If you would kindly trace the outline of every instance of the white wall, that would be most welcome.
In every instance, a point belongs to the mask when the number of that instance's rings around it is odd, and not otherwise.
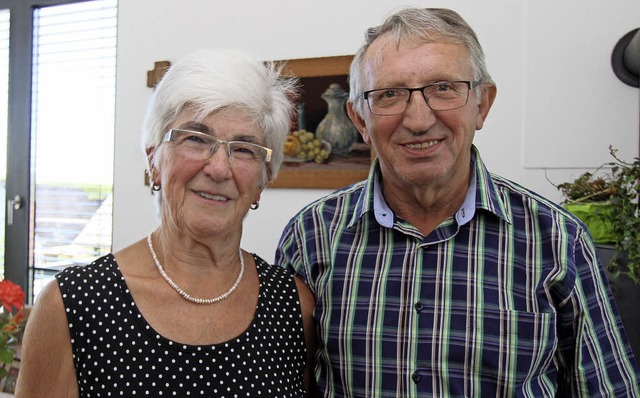
[[[414,1],[399,3],[395,0],[288,0],[256,1],[238,0],[223,2],[204,0],[119,0],[119,7],[114,206],[114,251],[146,236],[157,224],[149,188],[143,185],[145,161],[139,148],[141,125],[151,89],[146,87],[146,72],[159,60],[175,61],[184,54],[201,47],[241,47],[264,59],[286,59],[353,54],[361,44],[366,27],[381,23],[385,16],[404,5],[454,8],[475,28],[485,50],[489,69],[498,87],[498,96],[487,122],[475,138],[484,159],[491,169],[557,201],[561,199],[557,191],[546,179],[561,182],[579,174],[584,168],[597,166],[608,160],[608,145],[613,144],[627,160],[638,155],[640,92],[618,81],[610,67],[611,52],[618,39],[639,24],[640,2],[636,0],[566,0],[561,2],[548,0]],[[330,191],[322,190],[267,189],[263,194],[259,210],[250,212],[245,222],[242,247],[272,261],[277,240],[285,224],[304,204]]]

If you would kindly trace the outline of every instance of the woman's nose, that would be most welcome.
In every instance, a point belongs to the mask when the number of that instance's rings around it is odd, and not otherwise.
[[[214,179],[229,179],[232,175],[231,164],[227,146],[223,143],[218,143],[210,149],[210,154],[204,166],[205,173]]]

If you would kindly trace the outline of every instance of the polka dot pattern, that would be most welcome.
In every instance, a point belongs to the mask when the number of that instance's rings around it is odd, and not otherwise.
[[[293,278],[285,270],[269,264],[254,254],[260,282],[260,292],[255,317],[250,327],[237,338],[221,344],[196,346],[177,343],[158,334],[141,315],[127,287],[113,255],[109,254],[84,267],[70,267],[56,275],[61,291],[69,325],[74,360],[81,397],[304,397],[303,376],[306,352],[299,299]]]

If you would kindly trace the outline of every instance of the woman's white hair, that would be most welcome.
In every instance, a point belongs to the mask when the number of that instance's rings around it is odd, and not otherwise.
[[[285,139],[289,132],[294,100],[297,94],[296,80],[282,77],[279,69],[274,64],[261,62],[241,50],[231,49],[202,49],[189,54],[172,65],[156,87],[148,105],[147,111],[143,126],[142,147],[143,151],[160,146],[163,137],[170,125],[185,108],[195,111],[200,121],[218,109],[238,108],[248,112],[253,121],[262,131],[267,147],[273,150],[272,159],[265,170],[264,184],[275,178],[283,159],[283,148]],[[159,158],[155,155],[154,162]]]

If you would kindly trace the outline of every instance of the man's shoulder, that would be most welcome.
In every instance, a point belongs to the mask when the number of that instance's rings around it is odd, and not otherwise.
[[[532,210],[535,206],[535,211],[539,214],[544,214],[555,217],[559,217],[570,223],[576,223],[580,221],[571,213],[559,204],[516,182],[507,178],[494,173],[490,173],[492,181],[498,192],[499,197],[504,201],[509,201],[508,205],[512,210],[523,209]]]
[[[364,192],[367,180],[364,180],[336,190],[311,202],[302,208],[294,218],[304,217],[307,215],[328,212],[334,212],[337,210],[353,209],[361,198]]]

